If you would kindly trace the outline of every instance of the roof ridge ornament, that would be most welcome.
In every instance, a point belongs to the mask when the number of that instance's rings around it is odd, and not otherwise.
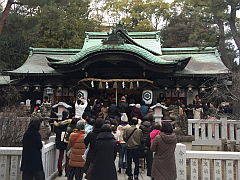
[[[124,28],[124,24],[119,21],[118,25],[116,22],[116,28],[112,28],[112,32],[110,34],[109,32],[107,33],[108,37],[107,38],[102,40],[103,45],[111,44],[112,45],[123,45],[125,43],[125,39],[122,37],[121,36],[121,32],[126,33],[124,34],[128,34],[127,30],[125,29]]]

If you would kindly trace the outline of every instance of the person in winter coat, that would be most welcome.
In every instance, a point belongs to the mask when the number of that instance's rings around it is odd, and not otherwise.
[[[128,180],[132,180],[133,179],[132,168],[132,159],[135,163],[134,178],[134,180],[138,180],[139,170],[139,163],[140,151],[139,147],[142,143],[143,136],[142,134],[142,130],[136,128],[138,121],[132,119],[132,123],[131,127],[125,129],[124,133],[123,134],[123,138],[126,143],[127,155],[127,168]]]
[[[70,155],[69,166],[68,179],[69,180],[73,180],[74,175],[75,177],[75,179],[78,180],[82,180],[83,172],[82,170],[84,166],[85,162],[82,156],[86,150],[84,142],[85,128],[85,122],[80,120],[81,121],[78,121],[76,125],[76,129],[71,133],[68,143],[69,147],[72,147]],[[75,145],[74,143],[75,141]]]
[[[140,157],[139,161],[142,169],[142,173],[144,173],[145,159],[145,158],[147,155],[147,147],[145,147],[145,142],[147,138],[147,137],[152,130],[152,127],[150,121],[148,121],[148,118],[144,117],[143,116],[142,121],[140,127],[141,131],[142,129],[143,137],[143,143],[140,147]]]
[[[121,169],[124,168],[123,165],[123,161],[124,155],[126,160],[126,143],[123,139],[123,134],[126,128],[130,127],[130,125],[128,123],[128,118],[126,114],[127,113],[123,113],[123,116],[122,114],[120,125],[118,127],[119,132],[120,130],[120,135],[119,139],[121,146],[121,151],[119,153],[119,162],[118,166],[119,168],[118,172],[121,173]],[[127,163],[127,160],[126,161]]]
[[[142,100],[140,109],[142,112],[143,116],[146,116],[148,112],[148,107],[146,106],[144,100],[143,102]]]
[[[34,120],[29,123],[29,124],[28,128],[23,137],[23,142],[22,140],[23,146],[22,157],[21,166],[20,170],[23,171],[22,176],[22,180],[35,180],[33,179],[40,180],[45,180],[45,175],[43,169],[42,158],[42,154],[41,150],[43,146],[41,140],[41,136],[39,132],[40,122],[39,120]]]
[[[97,118],[98,116],[98,115],[101,111],[101,109],[103,106],[102,102],[101,104],[99,100],[95,100],[96,104],[94,107],[95,115]]]
[[[86,121],[87,125],[86,123],[85,130],[85,134],[84,138],[86,138],[87,134],[91,132],[93,128],[93,125],[95,120],[93,119],[88,118]],[[86,161],[87,154],[90,148],[90,145],[89,145],[85,152],[83,156],[83,159]]]
[[[115,111],[116,107],[117,109],[116,101],[112,100],[111,103],[111,104],[108,109],[108,114],[110,119],[115,119],[116,114]]]
[[[110,126],[112,131],[111,132],[113,135],[116,141],[121,141],[119,139],[121,134],[120,130],[117,129],[117,126],[118,124],[116,119],[111,119],[110,122]]]
[[[185,111],[188,119],[194,119],[194,114],[193,113],[194,109],[192,104],[189,104],[189,105]]]
[[[129,106],[129,113],[130,115],[132,111],[135,107],[136,108],[135,100],[134,99],[130,99]]]
[[[116,141],[113,135],[112,135],[110,126],[108,124],[104,124],[101,128],[101,132],[97,137],[95,145],[95,147],[94,162],[92,168],[90,180],[108,180],[106,179],[113,180],[118,180],[117,175],[114,161],[115,161],[117,151],[116,150]]]
[[[126,98],[127,97],[123,96],[122,95],[121,100],[118,104],[118,108],[120,111],[120,113],[127,113],[125,114],[129,115],[129,107],[127,101],[126,103]]]
[[[153,153],[150,148],[151,146],[151,142],[150,133],[147,137],[146,142],[145,140],[145,145],[147,148],[147,160],[146,158],[147,166],[147,176],[151,177],[151,173],[153,158]],[[154,178],[151,179],[154,180]]]
[[[106,119],[108,116],[108,107],[109,109],[108,104],[107,102],[104,102],[103,107],[102,106],[101,111],[104,115],[104,119]]]
[[[155,123],[154,125],[154,129],[150,134],[151,144],[152,144],[154,139],[156,139],[154,138],[162,132],[160,131],[161,127],[159,123]]]
[[[67,144],[68,143],[64,142],[64,135],[62,138],[62,136],[64,133],[64,131],[66,135],[68,133],[66,133],[68,125],[69,124],[62,124],[64,125],[56,126],[55,126],[54,130],[56,134],[56,140],[55,138],[56,143],[56,147],[59,151],[58,166],[58,176],[62,176],[62,162],[64,154],[64,152],[67,148]],[[64,120],[68,119],[69,115],[69,111],[67,110],[63,110],[62,115],[62,120],[60,121],[66,121]],[[67,175],[67,163],[65,163],[65,172]]]
[[[156,136],[151,146],[151,151],[155,152],[153,160],[151,175],[152,178],[159,180],[175,180],[177,177],[175,160],[175,156],[174,154],[177,142],[177,139],[175,133],[173,133],[173,130],[171,124],[167,122],[164,122],[162,126],[160,134]]]
[[[101,131],[100,129],[103,125],[104,124],[104,120],[101,118],[97,118],[94,123],[92,132],[88,133],[88,134],[84,140],[85,147],[86,145],[87,147],[90,143],[90,148],[87,155],[84,171],[84,173],[86,173],[88,168],[90,164],[94,162],[94,159],[95,145],[97,137]]]
[[[197,104],[195,107],[194,112],[193,110],[194,118],[195,119],[201,119],[202,111],[203,109],[201,105]]]
[[[75,118],[77,118],[81,119],[85,109],[87,106],[88,102],[87,102],[85,97],[84,96],[81,100],[77,100],[77,102],[75,104]]]
[[[140,109],[140,104],[136,104],[136,108],[133,109],[131,113],[130,118],[136,117],[138,119],[142,119],[144,117],[142,111]]]

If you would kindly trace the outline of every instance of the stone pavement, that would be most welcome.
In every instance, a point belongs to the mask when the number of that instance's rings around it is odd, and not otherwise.
[[[146,175],[147,171],[145,168],[145,173],[143,174],[142,175],[141,170],[140,168],[139,180],[151,180],[151,178]],[[124,171],[124,174],[122,171],[121,175],[120,173],[117,173],[118,177],[118,180],[127,180],[128,177],[125,173],[125,170],[121,170]],[[64,176],[55,178],[55,180],[67,180],[67,177],[65,177],[65,173],[63,170],[63,175]],[[115,161],[116,167],[118,170],[118,156]],[[134,162],[133,164],[133,169],[134,167]],[[131,170],[134,171],[134,170],[135,169]],[[85,180],[84,177],[83,180]]]

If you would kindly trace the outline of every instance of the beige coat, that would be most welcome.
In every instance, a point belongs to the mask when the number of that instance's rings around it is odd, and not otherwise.
[[[151,146],[151,150],[156,153],[155,154],[153,160],[151,175],[152,178],[159,180],[175,180],[177,177],[175,160],[175,156],[174,154],[177,141],[176,135],[174,133],[170,134],[168,134],[161,132],[160,134],[156,136]]]
[[[193,110],[194,118],[195,119],[201,119],[201,115],[203,108],[197,108],[199,109],[194,110],[196,109]]]
[[[125,126],[119,125],[118,128],[119,132],[120,130],[120,135],[119,139],[120,143],[125,143],[125,141],[123,139],[123,134],[125,129],[131,126],[128,124]]]

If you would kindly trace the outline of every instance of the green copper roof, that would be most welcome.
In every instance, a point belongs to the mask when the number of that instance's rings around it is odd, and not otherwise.
[[[124,33],[122,34],[128,39],[134,43],[134,44],[143,48],[151,52],[156,55],[161,55],[162,53],[161,48],[159,35],[159,31],[155,31],[157,32],[128,32],[128,34]],[[85,49],[99,44],[102,43],[102,40],[108,37],[108,33],[104,32],[86,32],[86,36],[83,48],[83,50]]]
[[[106,45],[100,44],[88,48],[83,51],[81,51],[67,60],[62,61],[58,62],[50,62],[50,64],[68,64],[73,63],[80,60],[86,56],[97,52],[114,51],[121,51],[130,52],[138,55],[144,58],[153,63],[162,64],[175,64],[179,61],[178,60],[174,61],[167,61],[154,55],[148,51],[140,47],[133,45],[129,44],[117,45]]]

